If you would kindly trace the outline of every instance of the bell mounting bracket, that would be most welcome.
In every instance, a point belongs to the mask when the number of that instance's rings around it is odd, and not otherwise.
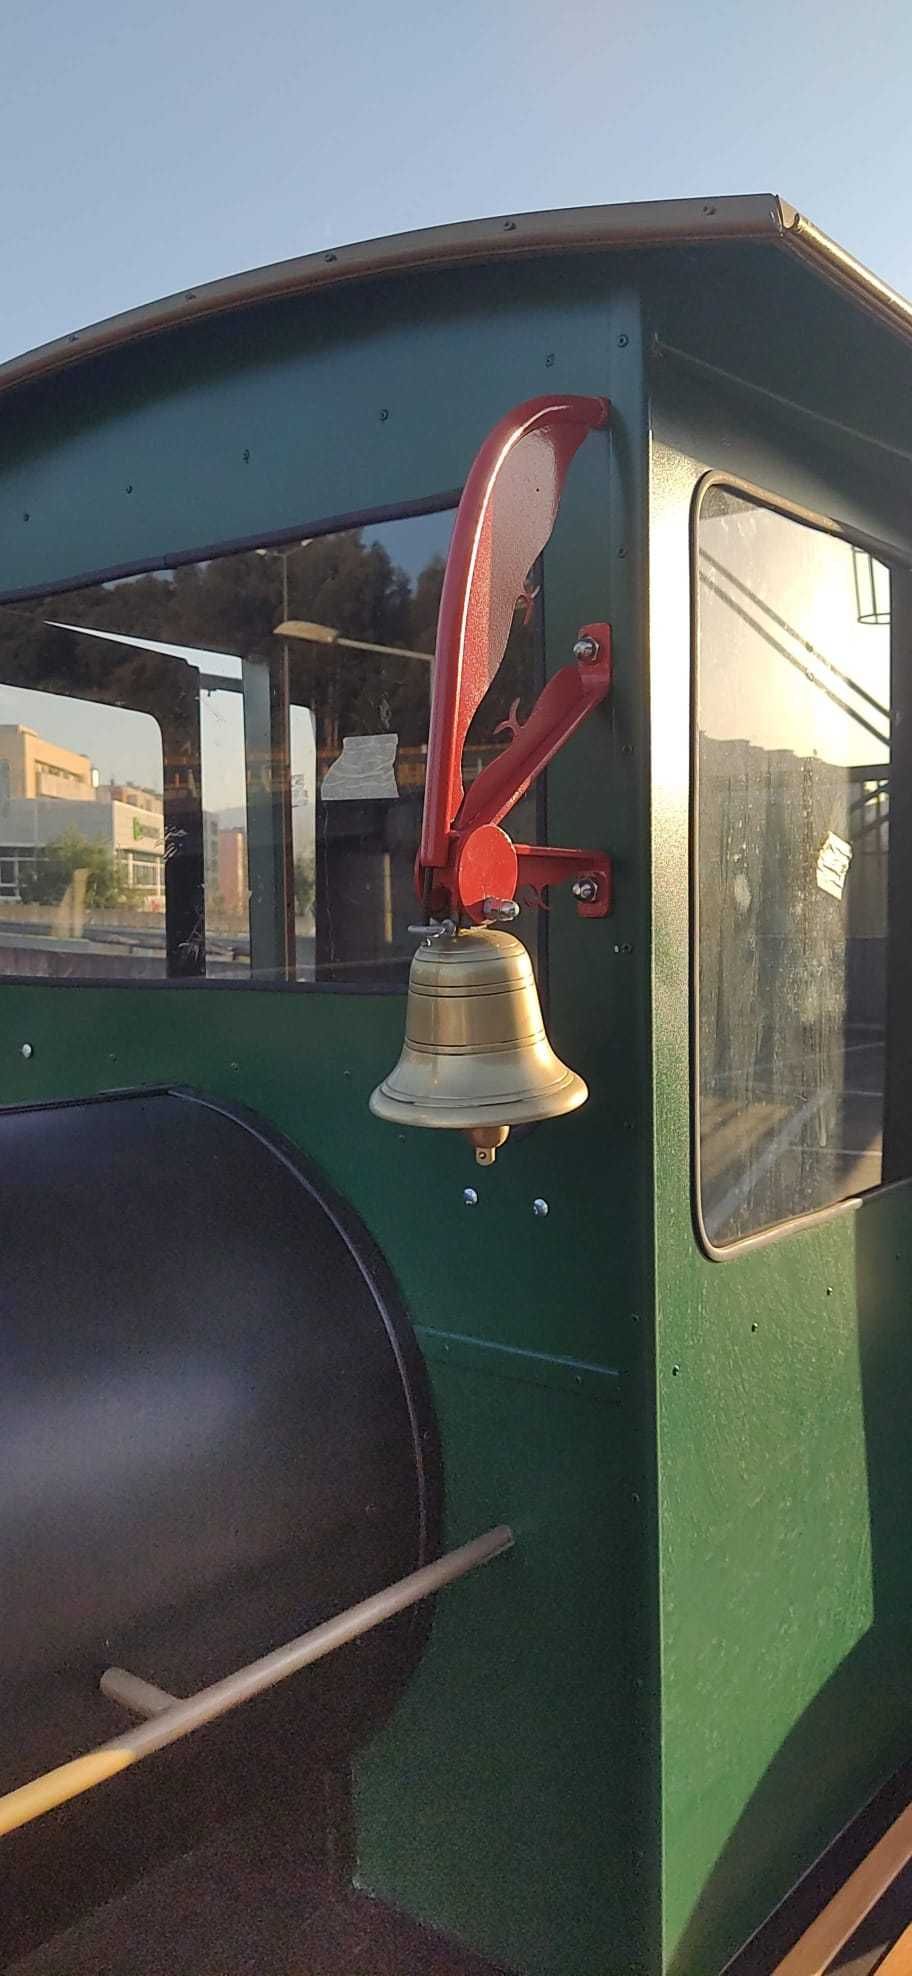
[[[570,881],[582,917],[604,917],[612,908],[612,864],[605,852],[514,843],[499,824],[590,712],[606,697],[612,682],[611,628],[606,622],[583,625],[574,648],[574,660],[549,679],[523,725],[510,717],[511,740],[465,791],[460,771],[469,723],[503,660],[517,602],[531,603],[527,577],[552,532],[569,465],[588,433],[605,428],[611,409],[603,398],[565,395],[534,398],[511,410],[488,434],[473,463],[459,504],[442,588],[436,647],[422,834],[416,870],[417,889],[427,916],[480,923],[510,916],[517,889],[523,885],[538,894],[546,887]]]

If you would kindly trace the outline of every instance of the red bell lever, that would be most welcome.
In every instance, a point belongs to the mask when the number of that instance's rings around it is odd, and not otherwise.
[[[585,436],[607,424],[610,407],[602,398],[563,396],[532,399],[507,414],[489,434],[472,465],[459,506],[443,584],[438,624],[422,836],[417,871],[419,893],[428,912],[483,921],[492,902],[512,902],[518,881],[538,887],[575,877],[580,913],[598,917],[611,909],[610,862],[603,853],[515,845],[497,826],[590,711],[608,692],[611,682],[611,638],[608,624],[585,625],[574,649],[575,664],[564,667],[545,686],[525,724],[518,728],[502,754],[485,768],[465,794],[460,769],[470,721],[503,660],[517,601],[524,595],[527,575],[551,534],[568,469]]]

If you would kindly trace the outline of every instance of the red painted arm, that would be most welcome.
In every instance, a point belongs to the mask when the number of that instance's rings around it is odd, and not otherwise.
[[[461,760],[469,724],[504,656],[515,608],[528,574],[550,536],[569,465],[587,434],[607,424],[608,402],[599,398],[559,396],[531,399],[505,416],[491,431],[473,462],[459,505],[446,568],[439,612],[420,864],[430,869],[447,861],[447,836],[463,798]]]
[[[545,685],[528,718],[502,753],[477,776],[464,797],[454,823],[461,834],[478,823],[498,823],[526,792],[531,783],[611,687],[612,670],[610,625],[602,624],[582,627],[579,642],[591,640],[597,647],[596,655],[564,667]]]
[[[567,396],[529,400],[502,419],[485,441],[472,466],[460,501],[444,578],[438,622],[423,825],[417,873],[419,890],[431,912],[484,919],[486,899],[511,900],[520,876],[537,886],[580,875],[588,881],[579,909],[597,917],[610,909],[610,864],[603,854],[514,845],[497,826],[611,685],[611,628],[603,623],[583,628],[573,664],[563,668],[545,687],[528,718],[498,759],[488,764],[465,794],[460,766],[469,725],[504,656],[517,601],[522,596],[528,574],[550,536],[569,465],[586,435],[606,425],[610,409],[603,399]]]

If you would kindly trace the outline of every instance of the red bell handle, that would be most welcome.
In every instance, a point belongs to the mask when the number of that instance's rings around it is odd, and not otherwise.
[[[463,802],[462,756],[469,725],[504,656],[517,601],[524,593],[527,576],[550,537],[569,465],[586,435],[606,425],[610,408],[603,398],[562,395],[531,399],[505,415],[487,436],[472,465],[459,504],[444,577],[438,621],[423,823],[418,866],[427,872],[448,864],[450,831]]]
[[[525,724],[514,729],[512,741],[464,793],[462,759],[469,723],[503,660],[517,602],[526,595],[527,575],[550,537],[570,463],[586,435],[605,426],[611,408],[602,398],[566,396],[529,400],[506,415],[488,435],[472,465],[458,509],[441,594],[434,673],[422,836],[416,875],[419,894],[429,914],[479,921],[511,905],[518,882],[539,888],[573,877],[580,912],[596,918],[611,910],[611,865],[605,854],[550,847],[514,846],[498,825],[589,712],[609,691],[612,676],[611,635],[608,624],[584,625],[574,649],[575,664],[564,667],[546,684]]]

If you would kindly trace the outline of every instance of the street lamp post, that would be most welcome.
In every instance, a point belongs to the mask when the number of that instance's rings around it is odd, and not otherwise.
[[[410,648],[404,648],[348,637],[335,628],[318,623],[294,619],[290,620],[286,618],[274,630],[274,635],[334,647],[338,647],[419,661],[429,666],[433,666],[433,655]]]

